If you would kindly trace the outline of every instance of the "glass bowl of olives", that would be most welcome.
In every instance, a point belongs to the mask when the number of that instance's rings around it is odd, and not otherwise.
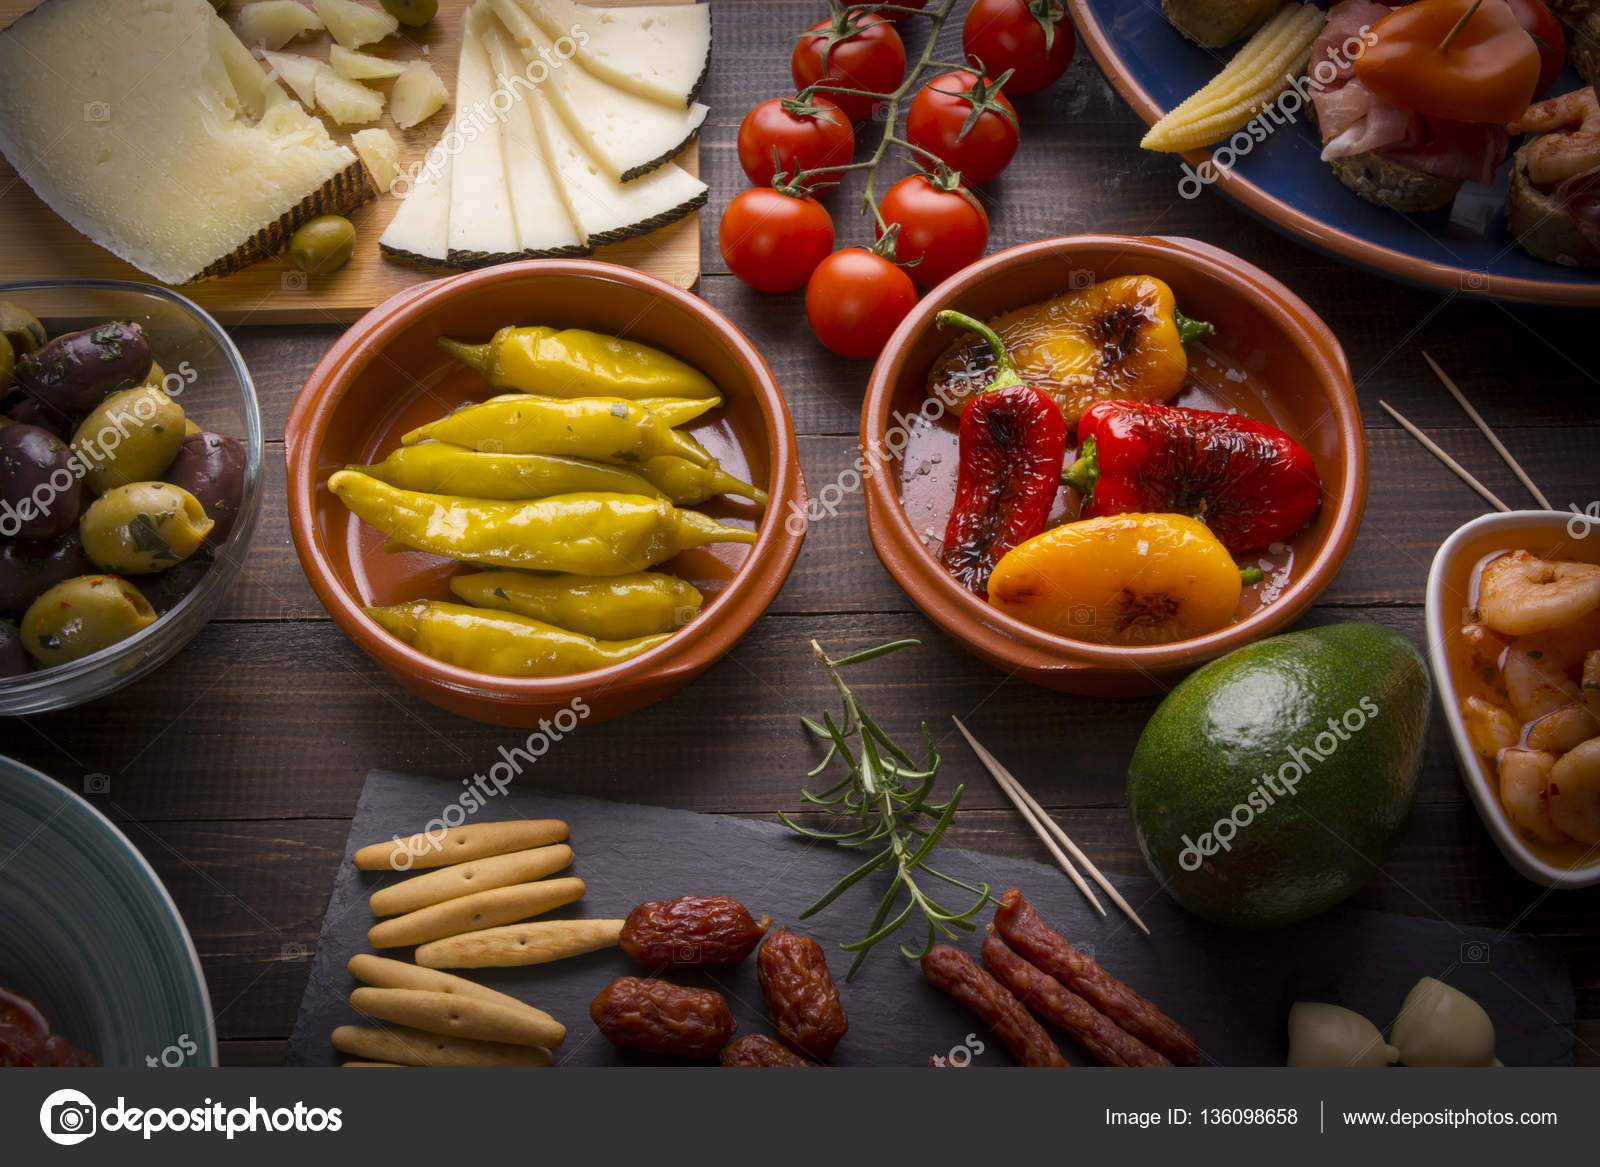
[[[0,284],[0,715],[32,714],[79,705],[129,684],[168,661],[204,628],[241,565],[256,523],[261,491],[262,435],[259,407],[248,370],[229,336],[209,315],[184,297],[161,287],[122,281],[66,280]]]

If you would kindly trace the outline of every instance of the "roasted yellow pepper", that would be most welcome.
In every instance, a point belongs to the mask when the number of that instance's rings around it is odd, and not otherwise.
[[[715,384],[701,372],[662,351],[627,340],[581,330],[535,326],[501,328],[487,344],[469,345],[442,336],[437,342],[442,349],[481,373],[494,387],[556,397],[617,396],[632,399],[656,397],[709,398],[719,396]]]
[[[989,603],[997,609],[1035,627],[1073,639],[1116,645],[1160,644],[1197,637],[1224,627],[1232,621],[1242,592],[1241,575],[1231,556],[1203,522],[1177,514],[1125,514],[1084,520],[1053,528],[1015,547],[999,561],[989,579]]]
[[[564,575],[537,575],[509,570],[457,575],[450,580],[451,590],[459,599],[474,606],[511,612],[602,640],[627,640],[675,631],[690,622],[704,601],[696,587],[671,575],[651,571],[612,577]]]
[[[1180,392],[1188,372],[1186,344],[1211,328],[1178,314],[1172,291],[1165,282],[1150,276],[1123,276],[1004,314],[987,322],[999,333],[1023,381],[1045,392],[1059,405],[1068,424],[1074,426],[1091,405],[1104,400],[1166,401]],[[986,387],[994,373],[994,360],[981,340],[968,337],[941,355],[929,377],[929,389],[944,401],[964,403]]]
[[[660,455],[673,455],[703,466],[715,466],[715,460],[695,439],[675,431],[656,414],[622,398],[554,399],[519,393],[466,407],[403,435],[402,444],[409,445],[432,439],[491,453],[560,455],[631,464]]]
[[[668,638],[667,634],[617,641],[602,641],[512,613],[482,610],[452,603],[416,601],[393,606],[367,608],[368,614],[393,635],[426,655],[451,665],[498,676],[519,677],[563,676],[592,670],[629,660]]]
[[[413,549],[469,562],[493,566],[605,576],[641,571],[698,545],[717,542],[755,543],[755,531],[726,526],[698,512],[677,508],[664,499],[617,493],[566,494],[532,501],[508,502],[400,490],[360,472],[342,469],[329,477],[328,486],[360,520]]]
[[[419,492],[501,500],[547,497],[558,494],[604,492],[666,497],[678,506],[697,504],[720,493],[766,501],[765,493],[714,468],[699,466],[677,457],[650,458],[633,469],[554,455],[487,454],[447,443],[431,441],[400,447],[376,465],[350,467],[396,487]]]

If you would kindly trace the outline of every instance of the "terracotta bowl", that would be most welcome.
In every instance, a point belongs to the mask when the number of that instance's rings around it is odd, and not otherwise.
[[[1367,483],[1366,445],[1348,362],[1334,335],[1306,304],[1264,272],[1219,249],[1193,240],[1149,237],[1081,236],[1041,241],[990,255],[932,290],[894,333],[873,370],[862,413],[861,441],[884,467],[867,480],[867,512],[871,536],[880,559],[923,612],[979,657],[1005,671],[1050,688],[1091,695],[1121,696],[1160,692],[1197,666],[1291,625],[1329,584],[1350,551],[1364,508]],[[1076,641],[1034,628],[999,612],[955,583],[933,555],[954,498],[955,417],[915,418],[928,397],[926,374],[955,337],[934,327],[935,314],[949,307],[983,319],[1115,276],[1142,274],[1166,280],[1186,314],[1212,322],[1218,331],[1190,349],[1191,386],[1208,383],[1245,398],[1244,411],[1283,428],[1311,452],[1323,484],[1323,504],[1312,524],[1290,541],[1269,578],[1276,598],[1260,607],[1248,588],[1239,620],[1214,634],[1160,646],[1118,647]],[[1175,403],[1208,405],[1187,387]]]
[[[368,313],[345,333],[314,370],[297,400],[285,430],[291,529],[299,559],[322,604],[345,631],[407,689],[454,713],[495,724],[529,727],[565,708],[596,721],[637,709],[680,688],[726,652],[774,600],[794,562],[804,535],[782,519],[807,501],[791,423],[782,393],[761,356],[734,326],[699,299],[664,282],[620,266],[588,261],[532,261],[489,268],[411,288]],[[619,665],[571,676],[527,679],[493,676],[441,663],[392,637],[365,614],[364,606],[451,597],[447,581],[462,565],[423,553],[386,554],[383,535],[356,520],[324,486],[333,470],[382,459],[408,429],[496,392],[482,378],[435,347],[440,335],[478,343],[506,324],[539,323],[618,335],[660,348],[704,371],[720,388],[726,404],[687,428],[733,473],[770,491],[767,511],[742,500],[714,499],[699,508],[727,523],[760,529],[755,545],[724,544],[689,551],[661,567],[698,585],[708,601],[691,625],[654,649]]]

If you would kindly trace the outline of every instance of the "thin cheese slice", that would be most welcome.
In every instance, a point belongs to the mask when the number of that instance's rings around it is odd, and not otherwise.
[[[586,250],[544,157],[528,96],[505,81],[521,58],[507,34],[496,25],[487,29],[483,37],[501,91],[517,95],[514,104],[501,120],[501,144],[506,167],[508,188],[522,252],[529,258],[584,254]]]
[[[495,101],[496,84],[488,54],[479,34],[489,10],[481,4],[468,11],[458,64],[455,125],[457,150],[451,182],[448,252],[452,265],[473,266],[506,261],[520,256],[521,245],[511,203]]]
[[[572,55],[594,75],[638,95],[682,109],[688,107],[704,79],[711,52],[711,17],[709,4],[645,5],[634,7],[592,7],[569,0],[519,0],[520,4],[564,54]]]
[[[163,282],[174,284],[224,274],[280,251],[298,226],[316,214],[344,214],[373,196],[373,189],[356,155],[307,122],[273,115],[272,102],[284,100],[257,64],[253,77],[243,62],[249,53],[205,0],[47,0],[0,35],[0,150],[43,201],[91,240]]]
[[[422,163],[397,179],[391,190],[402,202],[379,241],[380,250],[387,255],[414,263],[443,267],[448,261],[453,155],[444,145],[454,140],[454,120],[447,125],[439,143],[434,146]]]
[[[709,110],[698,102],[687,109],[672,107],[617,87],[580,67],[564,61],[552,40],[515,0],[488,0],[495,13],[521,49],[523,61],[513,88],[536,86],[609,175],[622,182],[650,172],[681,151],[695,137]]]

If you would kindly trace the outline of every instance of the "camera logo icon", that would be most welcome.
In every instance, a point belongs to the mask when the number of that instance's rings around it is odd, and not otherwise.
[[[1075,269],[1070,272],[1068,282],[1069,290],[1080,291],[1093,287],[1096,282],[1094,271],[1087,269]]]
[[[1460,961],[1464,964],[1488,964],[1490,959],[1490,945],[1483,941],[1467,941],[1462,944],[1460,950]]]
[[[97,1129],[97,1108],[90,1098],[78,1090],[62,1089],[50,1094],[41,1105],[39,1118],[42,1131],[48,1139],[59,1145],[71,1146],[82,1142],[94,1135]]]
[[[1487,272],[1467,270],[1461,273],[1460,285],[1463,291],[1483,291],[1489,287],[1489,277]]]

